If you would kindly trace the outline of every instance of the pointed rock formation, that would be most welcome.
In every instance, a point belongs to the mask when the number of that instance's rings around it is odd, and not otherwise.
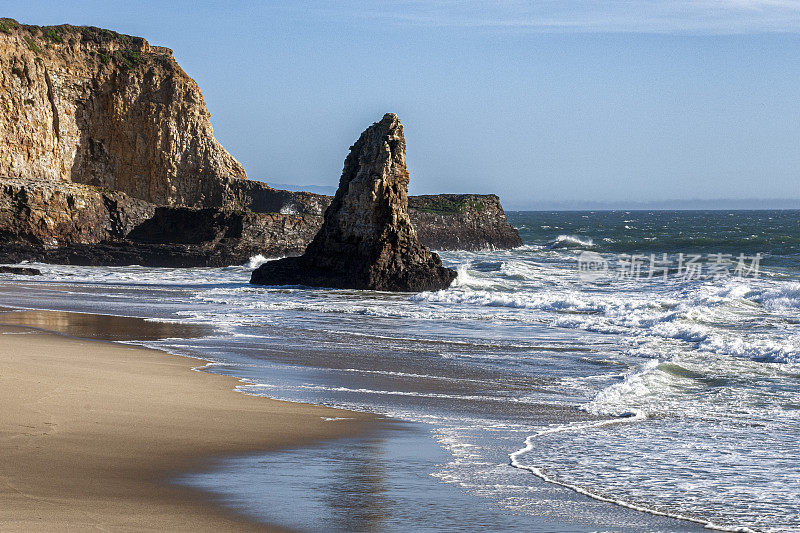
[[[456,271],[442,267],[440,257],[419,243],[407,212],[409,176],[406,166],[403,128],[397,116],[390,113],[367,129],[350,149],[335,198],[325,212],[323,225],[302,256],[283,259],[266,263],[253,272],[250,283],[266,285],[303,285],[342,288],[412,292],[447,288],[456,276]]]

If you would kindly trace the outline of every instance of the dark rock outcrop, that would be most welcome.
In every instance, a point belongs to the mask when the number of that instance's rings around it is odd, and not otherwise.
[[[83,265],[130,265],[182,267],[223,266],[246,263],[250,257],[261,254],[267,257],[300,255],[322,226],[323,217],[312,214],[330,205],[331,197],[271,189],[278,194],[263,200],[269,202],[270,212],[259,213],[240,210],[157,206],[115,191],[67,182],[14,178],[0,178],[0,264],[27,261]],[[419,206],[409,210],[409,217],[421,243],[432,248],[446,250],[514,247],[520,244],[518,234],[507,222],[496,197],[489,195],[439,195],[427,197],[409,197],[409,204]],[[450,198],[444,205],[438,198]]]
[[[508,249],[522,246],[522,241],[517,231],[507,220],[498,196],[491,194],[486,195],[472,194],[440,194],[440,195],[408,196],[408,214],[420,242],[433,250],[467,250]],[[333,197],[305,192],[293,192],[276,189],[249,191],[250,210],[259,211],[322,215]]]
[[[497,195],[441,194],[441,195],[409,196],[409,214],[421,242],[433,249],[440,250],[465,250],[508,249],[522,246],[522,241],[516,229],[509,224]]]
[[[381,121],[370,126],[350,149],[336,195],[325,213],[323,225],[302,256],[265,263],[253,272],[251,283],[269,285],[305,285],[343,288],[400,291],[438,290],[448,287],[456,276],[455,271],[443,267],[438,256],[420,243],[407,213],[409,174],[406,168],[405,143],[402,126],[396,114],[386,114]]]
[[[272,257],[286,255],[295,255],[301,253],[318,228],[317,218],[306,215],[233,211],[210,209],[170,208],[158,207],[153,217],[135,228],[128,234],[127,239],[135,248],[151,253],[161,250],[161,263],[171,262],[173,266],[196,266],[199,262],[204,266],[226,266],[232,264],[244,264],[252,257],[260,254]],[[151,260],[141,264],[158,266]]]
[[[301,254],[321,225],[321,216],[257,213],[235,210],[156,206],[121,193],[73,183],[42,180],[0,178],[0,264],[28,261],[83,265],[132,265],[182,267],[209,266],[223,266],[246,263],[250,257],[260,254],[272,257]]]
[[[4,266],[0,266],[0,273],[5,273],[19,275],[23,275],[34,276],[41,275],[41,271],[37,269],[28,267],[20,267]]]
[[[0,182],[0,243],[37,245],[51,248],[74,244],[94,244],[123,238],[136,226],[153,216],[155,206],[122,193],[65,182],[32,179],[2,178]]]

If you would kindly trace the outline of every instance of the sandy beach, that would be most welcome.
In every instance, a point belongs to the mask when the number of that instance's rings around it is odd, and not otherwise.
[[[0,447],[0,530],[73,530],[137,531],[146,530],[264,530],[263,526],[215,505],[207,494],[167,482],[177,474],[205,469],[217,457],[311,444],[317,440],[353,435],[368,428],[370,415],[248,396],[235,391],[236,379],[192,370],[200,361],[133,346],[67,336],[18,323],[75,334],[75,313],[71,322],[62,313],[26,312],[0,314]],[[347,420],[325,421],[346,413]],[[85,323],[83,331],[103,329],[96,324],[88,329]]]

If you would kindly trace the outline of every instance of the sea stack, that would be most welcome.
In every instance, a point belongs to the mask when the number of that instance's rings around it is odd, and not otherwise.
[[[456,278],[456,272],[442,266],[440,258],[420,243],[408,215],[408,197],[409,173],[406,167],[405,144],[402,124],[395,114],[389,113],[362,133],[345,160],[344,167],[336,195],[325,213],[323,224],[303,255],[265,263],[253,272],[250,283],[265,285],[301,285],[338,288],[410,292],[445,289]]]

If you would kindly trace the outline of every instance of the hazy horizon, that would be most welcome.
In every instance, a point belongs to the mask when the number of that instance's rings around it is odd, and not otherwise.
[[[170,47],[184,70],[200,84],[219,141],[243,164],[250,178],[271,183],[336,187],[347,150],[365,128],[388,111],[397,113],[405,125],[412,194],[453,193],[497,193],[509,210],[604,206],[727,204],[760,207],[800,206],[800,83],[800,2],[757,0],[677,2],[642,2],[632,11],[625,2],[575,0],[567,2],[405,1],[386,4],[314,1],[290,4],[147,2],[135,6],[120,2],[79,1],[68,4],[11,0],[1,14],[31,24],[94,25],[145,37],[153,44]]]
[[[712,210],[729,211],[788,210],[800,210],[800,200],[762,199],[744,199],[740,200],[724,199],[690,199],[688,200],[669,200],[646,202],[633,202],[629,203],[621,202],[534,202],[527,204],[517,204],[513,202],[503,202],[504,210],[509,211],[708,211]]]
[[[800,210],[800,199],[765,199],[761,198],[743,199],[718,198],[716,199],[687,199],[683,200],[671,199],[646,202],[599,202],[581,201],[559,202],[537,201],[522,203],[516,203],[512,200],[508,201],[503,200],[504,210],[509,211],[612,211],[628,210],[632,211],[645,210]],[[332,185],[302,184],[291,184],[271,182],[270,186],[279,189],[310,192],[318,194],[333,195],[336,191],[336,186]]]

